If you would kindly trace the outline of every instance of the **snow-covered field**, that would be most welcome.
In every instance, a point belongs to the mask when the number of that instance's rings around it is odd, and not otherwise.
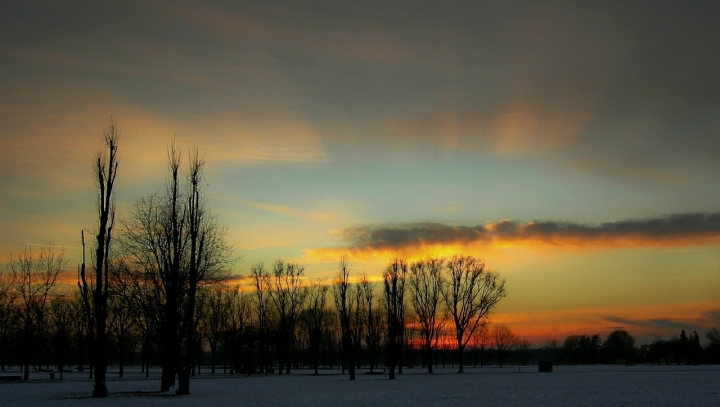
[[[393,382],[383,376],[358,375],[358,380],[351,382],[337,371],[324,371],[320,376],[311,376],[309,371],[295,371],[291,375],[253,376],[200,374],[191,380],[191,395],[179,397],[157,392],[159,382],[157,372],[147,379],[137,372],[131,372],[123,379],[109,378],[108,385],[112,395],[107,399],[99,400],[88,398],[92,383],[83,374],[67,373],[64,381],[48,380],[48,373],[33,373],[29,382],[0,382],[0,405],[16,407],[73,406],[91,405],[106,406],[273,406],[494,406],[711,406],[720,403],[720,366],[555,366],[553,373],[537,373],[537,367],[517,367],[470,369],[464,374],[455,374],[453,369],[440,369],[436,375],[428,375],[420,369],[408,369]]]

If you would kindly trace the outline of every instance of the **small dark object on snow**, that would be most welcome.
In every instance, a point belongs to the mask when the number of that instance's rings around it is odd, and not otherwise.
[[[552,372],[553,370],[553,362],[551,361],[539,361],[538,364],[538,371],[541,372]]]

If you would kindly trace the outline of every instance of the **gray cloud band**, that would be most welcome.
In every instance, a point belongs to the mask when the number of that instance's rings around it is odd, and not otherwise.
[[[503,220],[485,225],[469,226],[454,226],[437,223],[418,223],[362,226],[344,230],[343,237],[350,242],[352,247],[372,249],[393,249],[411,246],[446,244],[463,244],[494,241],[535,240],[551,242],[565,239],[602,240],[640,239],[659,242],[671,242],[675,240],[720,237],[720,213],[704,214],[700,212],[645,219],[635,219],[603,223],[596,225],[586,225],[569,222],[541,221],[537,222],[521,222],[509,220]]]

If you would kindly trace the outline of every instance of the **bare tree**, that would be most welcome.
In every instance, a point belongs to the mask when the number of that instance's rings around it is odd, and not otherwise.
[[[389,379],[395,379],[395,368],[399,361],[402,350],[402,344],[404,336],[404,317],[405,312],[404,303],[404,296],[407,271],[407,264],[405,260],[396,258],[388,265],[383,273],[384,295],[386,313],[387,343],[386,341],[387,353],[387,362],[389,366]]]
[[[226,326],[225,324],[229,317],[227,304],[224,300],[224,286],[218,285],[210,289],[206,303],[206,310],[204,314],[203,323],[209,346],[211,359],[211,373],[215,373],[217,352],[218,345],[222,339]]]
[[[429,259],[416,261],[411,265],[408,282],[412,305],[418,318],[425,354],[428,369],[428,373],[433,373],[433,363],[432,352],[437,343],[438,337],[443,325],[443,319],[438,314],[438,307],[440,303],[443,280],[442,275],[444,260],[437,258],[427,258]]]
[[[93,397],[106,397],[108,393],[106,382],[108,356],[106,327],[108,314],[107,304],[108,294],[108,274],[113,227],[115,218],[115,208],[114,187],[118,168],[117,155],[120,132],[112,118],[103,133],[104,141],[107,152],[99,152],[96,159],[96,164],[94,168],[97,186],[99,190],[97,205],[99,223],[96,238],[95,254],[93,260],[95,272],[93,281],[89,282],[86,275],[84,249],[85,245],[84,234],[82,238],[83,250],[83,261],[80,267],[80,280],[78,284],[82,293],[88,319],[88,334],[90,341],[92,358],[94,365],[94,378]],[[90,286],[94,284],[92,300],[89,295]]]
[[[137,201],[130,219],[124,224],[123,248],[135,266],[143,272],[145,278],[152,282],[153,291],[152,296],[156,306],[162,368],[161,391],[167,391],[174,384],[176,373],[178,377],[177,394],[188,394],[190,376],[197,345],[197,323],[196,296],[199,285],[222,280],[226,275],[225,268],[231,260],[231,249],[224,241],[225,231],[209,213],[200,188],[204,163],[198,157],[197,151],[191,154],[187,185],[183,186],[181,174],[181,153],[173,144],[168,151],[168,175],[164,194],[150,196]]]
[[[477,351],[479,355],[479,360],[481,369],[484,365],[486,351],[490,342],[490,335],[489,324],[486,320],[482,321],[475,331],[472,336],[472,345]]]
[[[15,326],[16,315],[15,308],[16,292],[12,289],[11,278],[8,274],[0,269],[0,371],[5,371],[7,361],[8,343]]]
[[[366,276],[363,276],[359,282],[359,286],[361,293],[361,313],[363,316],[365,326],[363,331],[366,345],[367,346],[370,372],[372,372],[377,365],[378,355],[380,348],[381,338],[383,330],[382,317],[382,310],[375,304],[374,297],[374,285],[370,282]]]
[[[295,336],[295,329],[298,315],[304,303],[307,293],[306,287],[302,285],[304,267],[294,263],[285,263],[279,259],[274,266],[274,273],[271,285],[270,298],[279,318],[278,331],[278,353],[279,373],[282,374],[283,364],[285,364],[286,373],[290,373],[291,362],[293,353]]]
[[[261,370],[263,374],[267,375],[270,368],[269,355],[269,317],[268,313],[270,284],[270,274],[266,271],[263,263],[257,263],[251,267],[251,276],[255,284],[256,306],[258,322],[258,340],[260,348]]]
[[[353,286],[350,282],[350,265],[346,255],[342,255],[339,264],[339,274],[333,285],[333,295],[340,323],[342,340],[341,341],[343,370],[346,365],[349,371],[349,380],[356,380],[355,370],[356,350],[354,345],[357,341],[356,337],[359,311],[358,309],[359,301],[358,290],[353,290]]]
[[[503,324],[494,324],[492,332],[493,344],[496,351],[500,367],[503,367],[503,362],[507,356],[508,353],[517,346],[519,342],[517,337],[507,325]]]
[[[80,292],[75,292],[70,303],[72,327],[72,335],[75,341],[76,358],[77,368],[78,372],[85,372],[85,360],[87,344],[88,317],[85,313],[85,306]]]
[[[189,382],[198,344],[197,331],[198,319],[197,294],[199,286],[203,284],[221,280],[227,277],[224,270],[231,260],[231,248],[224,242],[226,229],[220,226],[209,212],[202,187],[204,183],[204,170],[205,162],[201,159],[197,148],[189,154],[189,167],[187,175],[187,193],[185,197],[186,203],[183,210],[187,227],[186,243],[188,252],[184,254],[186,258],[187,276],[186,303],[183,312],[180,332],[181,338],[180,359],[181,363],[178,369],[178,376],[179,382],[177,394],[189,394]]]
[[[456,255],[446,263],[450,280],[443,287],[442,294],[447,308],[453,319],[455,330],[455,337],[457,344],[459,366],[458,373],[462,373],[464,369],[464,350],[476,329],[480,326],[482,319],[487,316],[493,307],[506,295],[504,286],[506,280],[500,280],[498,274],[486,270],[484,262],[473,257]]]
[[[316,280],[308,287],[307,294],[307,307],[301,315],[301,320],[307,333],[308,347],[310,352],[314,374],[318,374],[320,359],[320,351],[323,332],[327,323],[326,310],[326,299],[329,287],[323,280]]]
[[[122,277],[129,274],[127,264],[121,261],[116,261],[111,263],[111,268],[110,279],[111,285],[109,290],[111,295],[108,300],[108,332],[114,339],[115,346],[118,353],[118,365],[120,378],[124,377],[125,357],[133,344],[133,330],[135,320],[131,304],[132,300],[132,288],[131,281]]]
[[[516,343],[517,355],[517,362],[523,366],[527,365],[530,359],[531,350],[530,349],[531,345],[528,339],[518,339]]]
[[[29,380],[30,351],[38,351],[39,339],[39,334],[46,321],[46,313],[51,291],[55,285],[59,274],[62,270],[66,263],[64,251],[50,243],[40,248],[40,254],[34,254],[29,246],[22,253],[10,255],[9,260],[6,266],[10,274],[13,288],[17,295],[19,302],[17,309],[17,315],[21,333],[21,341],[23,365],[23,380]]]
[[[153,341],[157,338],[161,302],[151,274],[141,267],[132,267],[128,265],[131,259],[121,259],[126,266],[119,268],[120,274],[119,278],[123,280],[123,296],[134,326],[138,331],[140,343],[141,371],[145,373],[145,377],[149,377],[150,359],[150,353]]]
[[[49,322],[53,347],[57,369],[59,373],[59,379],[62,380],[66,361],[66,356],[70,343],[72,328],[72,321],[73,315],[72,300],[63,295],[57,295],[50,301],[49,306],[50,315]]]
[[[231,375],[242,370],[248,371],[247,366],[243,367],[243,349],[247,344],[243,342],[246,336],[246,332],[249,328],[251,319],[251,307],[249,299],[241,290],[239,285],[234,285],[223,290],[224,309],[226,310],[226,319],[224,322],[225,327],[223,336],[224,348],[229,355],[231,370]]]

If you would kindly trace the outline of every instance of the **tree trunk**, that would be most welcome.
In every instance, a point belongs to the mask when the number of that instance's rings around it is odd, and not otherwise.
[[[211,373],[215,374],[216,356],[216,351],[217,345],[215,344],[213,345],[211,345]]]
[[[171,387],[175,385],[175,369],[173,364],[164,361],[162,366],[161,381],[161,387],[160,391],[165,392],[169,391]]]
[[[121,349],[120,348],[118,361],[119,363],[119,378],[123,378],[124,372],[124,351]]]
[[[433,373],[432,354],[432,347],[430,341],[426,341],[426,361],[429,375]]]
[[[460,345],[458,345],[458,364],[459,368],[458,369],[458,373],[464,373],[464,347]]]

